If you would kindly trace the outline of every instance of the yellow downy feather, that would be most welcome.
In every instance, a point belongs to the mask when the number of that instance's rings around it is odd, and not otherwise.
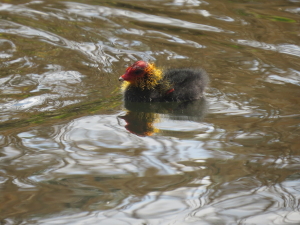
[[[159,82],[162,78],[162,73],[163,73],[161,69],[156,68],[154,64],[150,62],[145,70],[145,72],[150,75],[149,76],[148,79],[144,79],[142,78],[137,80],[133,82],[124,81],[122,84],[121,89],[123,91],[125,91],[129,85],[134,85],[132,86],[138,87],[142,89],[153,89],[157,84],[158,86]]]

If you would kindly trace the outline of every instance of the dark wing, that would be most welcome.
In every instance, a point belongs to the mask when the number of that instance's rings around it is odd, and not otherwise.
[[[165,74],[164,79],[168,81],[174,88],[172,95],[175,100],[189,100],[198,99],[202,97],[205,88],[208,83],[209,80],[207,75],[205,71],[202,69],[182,68],[184,69],[172,69],[165,71]]]

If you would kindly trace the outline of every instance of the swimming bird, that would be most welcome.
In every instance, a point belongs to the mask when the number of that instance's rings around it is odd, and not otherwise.
[[[204,70],[200,68],[192,68],[168,69],[164,70],[157,68],[154,64],[143,61],[138,61],[128,67],[123,75],[119,77],[119,81],[124,81],[122,87],[125,101],[134,102],[172,102],[189,101],[203,98],[204,91],[209,81],[208,76]]]

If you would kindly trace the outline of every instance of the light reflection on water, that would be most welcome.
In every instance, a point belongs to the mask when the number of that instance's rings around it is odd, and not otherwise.
[[[299,9],[295,1],[282,1],[276,2],[163,0],[159,1],[76,2],[12,1],[0,4],[0,123],[1,134],[0,171],[0,221],[4,224],[208,224],[299,224],[299,215],[299,147],[299,95]],[[211,82],[205,100],[179,104],[123,104],[121,98],[117,79],[132,62],[140,59],[153,61],[164,68],[173,66],[204,67],[210,75]]]

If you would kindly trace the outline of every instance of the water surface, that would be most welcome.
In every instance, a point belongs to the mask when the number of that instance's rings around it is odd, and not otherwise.
[[[8,0],[0,3],[0,183],[0,218],[1,224],[168,224],[213,224],[300,224],[300,219],[300,112],[300,0],[261,1],[175,0],[143,1],[48,1]],[[178,67],[203,67],[208,73],[211,81],[205,99],[191,103],[169,104],[123,104],[118,77],[136,60],[150,61],[163,68]]]

